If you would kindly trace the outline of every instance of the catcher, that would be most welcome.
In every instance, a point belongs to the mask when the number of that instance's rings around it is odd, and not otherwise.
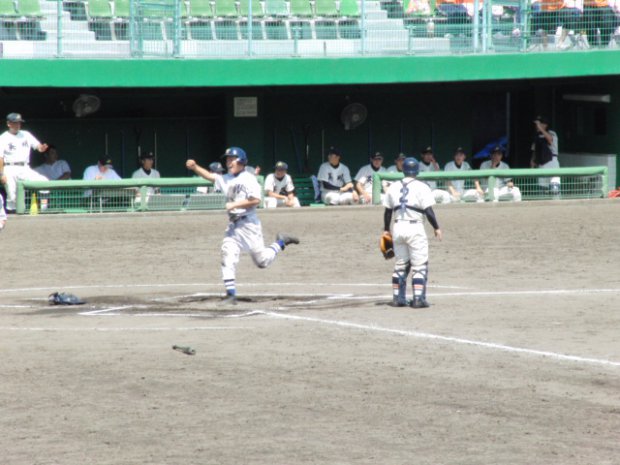
[[[403,163],[403,170],[404,178],[391,184],[382,203],[385,208],[384,219],[384,232],[380,242],[381,249],[386,259],[395,256],[396,260],[392,277],[393,293],[392,306],[403,307],[409,305],[414,308],[422,308],[429,307],[426,297],[426,288],[428,276],[428,241],[424,226],[425,216],[433,228],[435,237],[441,240],[442,234],[432,207],[436,203],[430,188],[427,184],[415,179],[419,172],[419,165],[416,159],[411,157],[405,159]],[[409,303],[406,298],[407,277],[412,270],[413,298]],[[394,221],[391,234],[390,229],[393,217]],[[390,247],[393,239],[393,251]]]

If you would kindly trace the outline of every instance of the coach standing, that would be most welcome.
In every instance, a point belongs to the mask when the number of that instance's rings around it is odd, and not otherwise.
[[[41,143],[29,132],[21,129],[21,125],[25,122],[19,113],[11,113],[7,115],[7,122],[8,130],[0,136],[0,180],[5,187],[6,193],[6,208],[10,211],[16,209],[16,202],[17,180],[24,180],[47,181],[47,178],[30,168],[30,155],[31,149],[35,149],[40,152],[44,152],[49,148],[47,144]]]

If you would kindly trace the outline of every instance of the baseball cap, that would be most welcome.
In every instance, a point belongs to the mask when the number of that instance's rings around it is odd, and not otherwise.
[[[539,115],[534,118],[534,121],[539,121],[540,123],[547,124],[549,123],[547,118],[543,116]]]
[[[424,154],[429,153],[433,153],[432,147],[430,146],[428,146],[423,149],[422,149],[421,153]]]
[[[334,154],[338,156],[340,156],[342,155],[340,150],[335,147],[331,146],[328,150],[328,155],[330,154]]]
[[[502,147],[498,145],[492,149],[491,154],[498,152],[503,154],[504,151]]]
[[[278,161],[275,165],[274,169],[277,170],[288,170],[288,165],[287,163],[282,161]]]
[[[224,169],[221,163],[219,162],[213,162],[211,163],[210,163],[208,168],[210,172],[221,174],[224,172]]]
[[[154,154],[151,152],[143,152],[140,156],[141,161],[142,160],[147,159],[154,159]]]
[[[457,153],[461,153],[465,154],[465,151],[462,146],[461,148],[460,146],[456,148],[455,153],[455,154]]]
[[[400,152],[402,153],[399,153],[395,159],[396,160],[403,160],[407,158],[407,157],[404,153]]]
[[[370,158],[374,160],[375,159],[383,159],[384,157],[382,153],[380,152],[376,152],[375,154],[370,157]]]
[[[113,164],[111,158],[107,157],[102,157],[97,161],[103,166],[112,166]]]
[[[17,113],[9,113],[7,116],[7,121],[10,122],[16,123],[17,122],[24,123],[25,121],[24,119],[23,121],[21,114]]]

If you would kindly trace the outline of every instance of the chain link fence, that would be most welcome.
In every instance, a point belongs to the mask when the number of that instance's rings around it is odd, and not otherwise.
[[[396,55],[564,51],[569,49],[618,48],[620,41],[618,11],[620,0],[545,0],[533,2],[526,0],[388,0],[378,1],[362,0],[27,0],[0,0],[0,51],[5,58],[63,57],[67,58],[218,57],[256,57]]]

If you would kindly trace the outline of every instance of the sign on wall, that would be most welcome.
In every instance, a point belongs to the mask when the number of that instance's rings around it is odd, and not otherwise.
[[[234,117],[241,118],[254,117],[258,117],[258,101],[257,97],[234,97]]]

